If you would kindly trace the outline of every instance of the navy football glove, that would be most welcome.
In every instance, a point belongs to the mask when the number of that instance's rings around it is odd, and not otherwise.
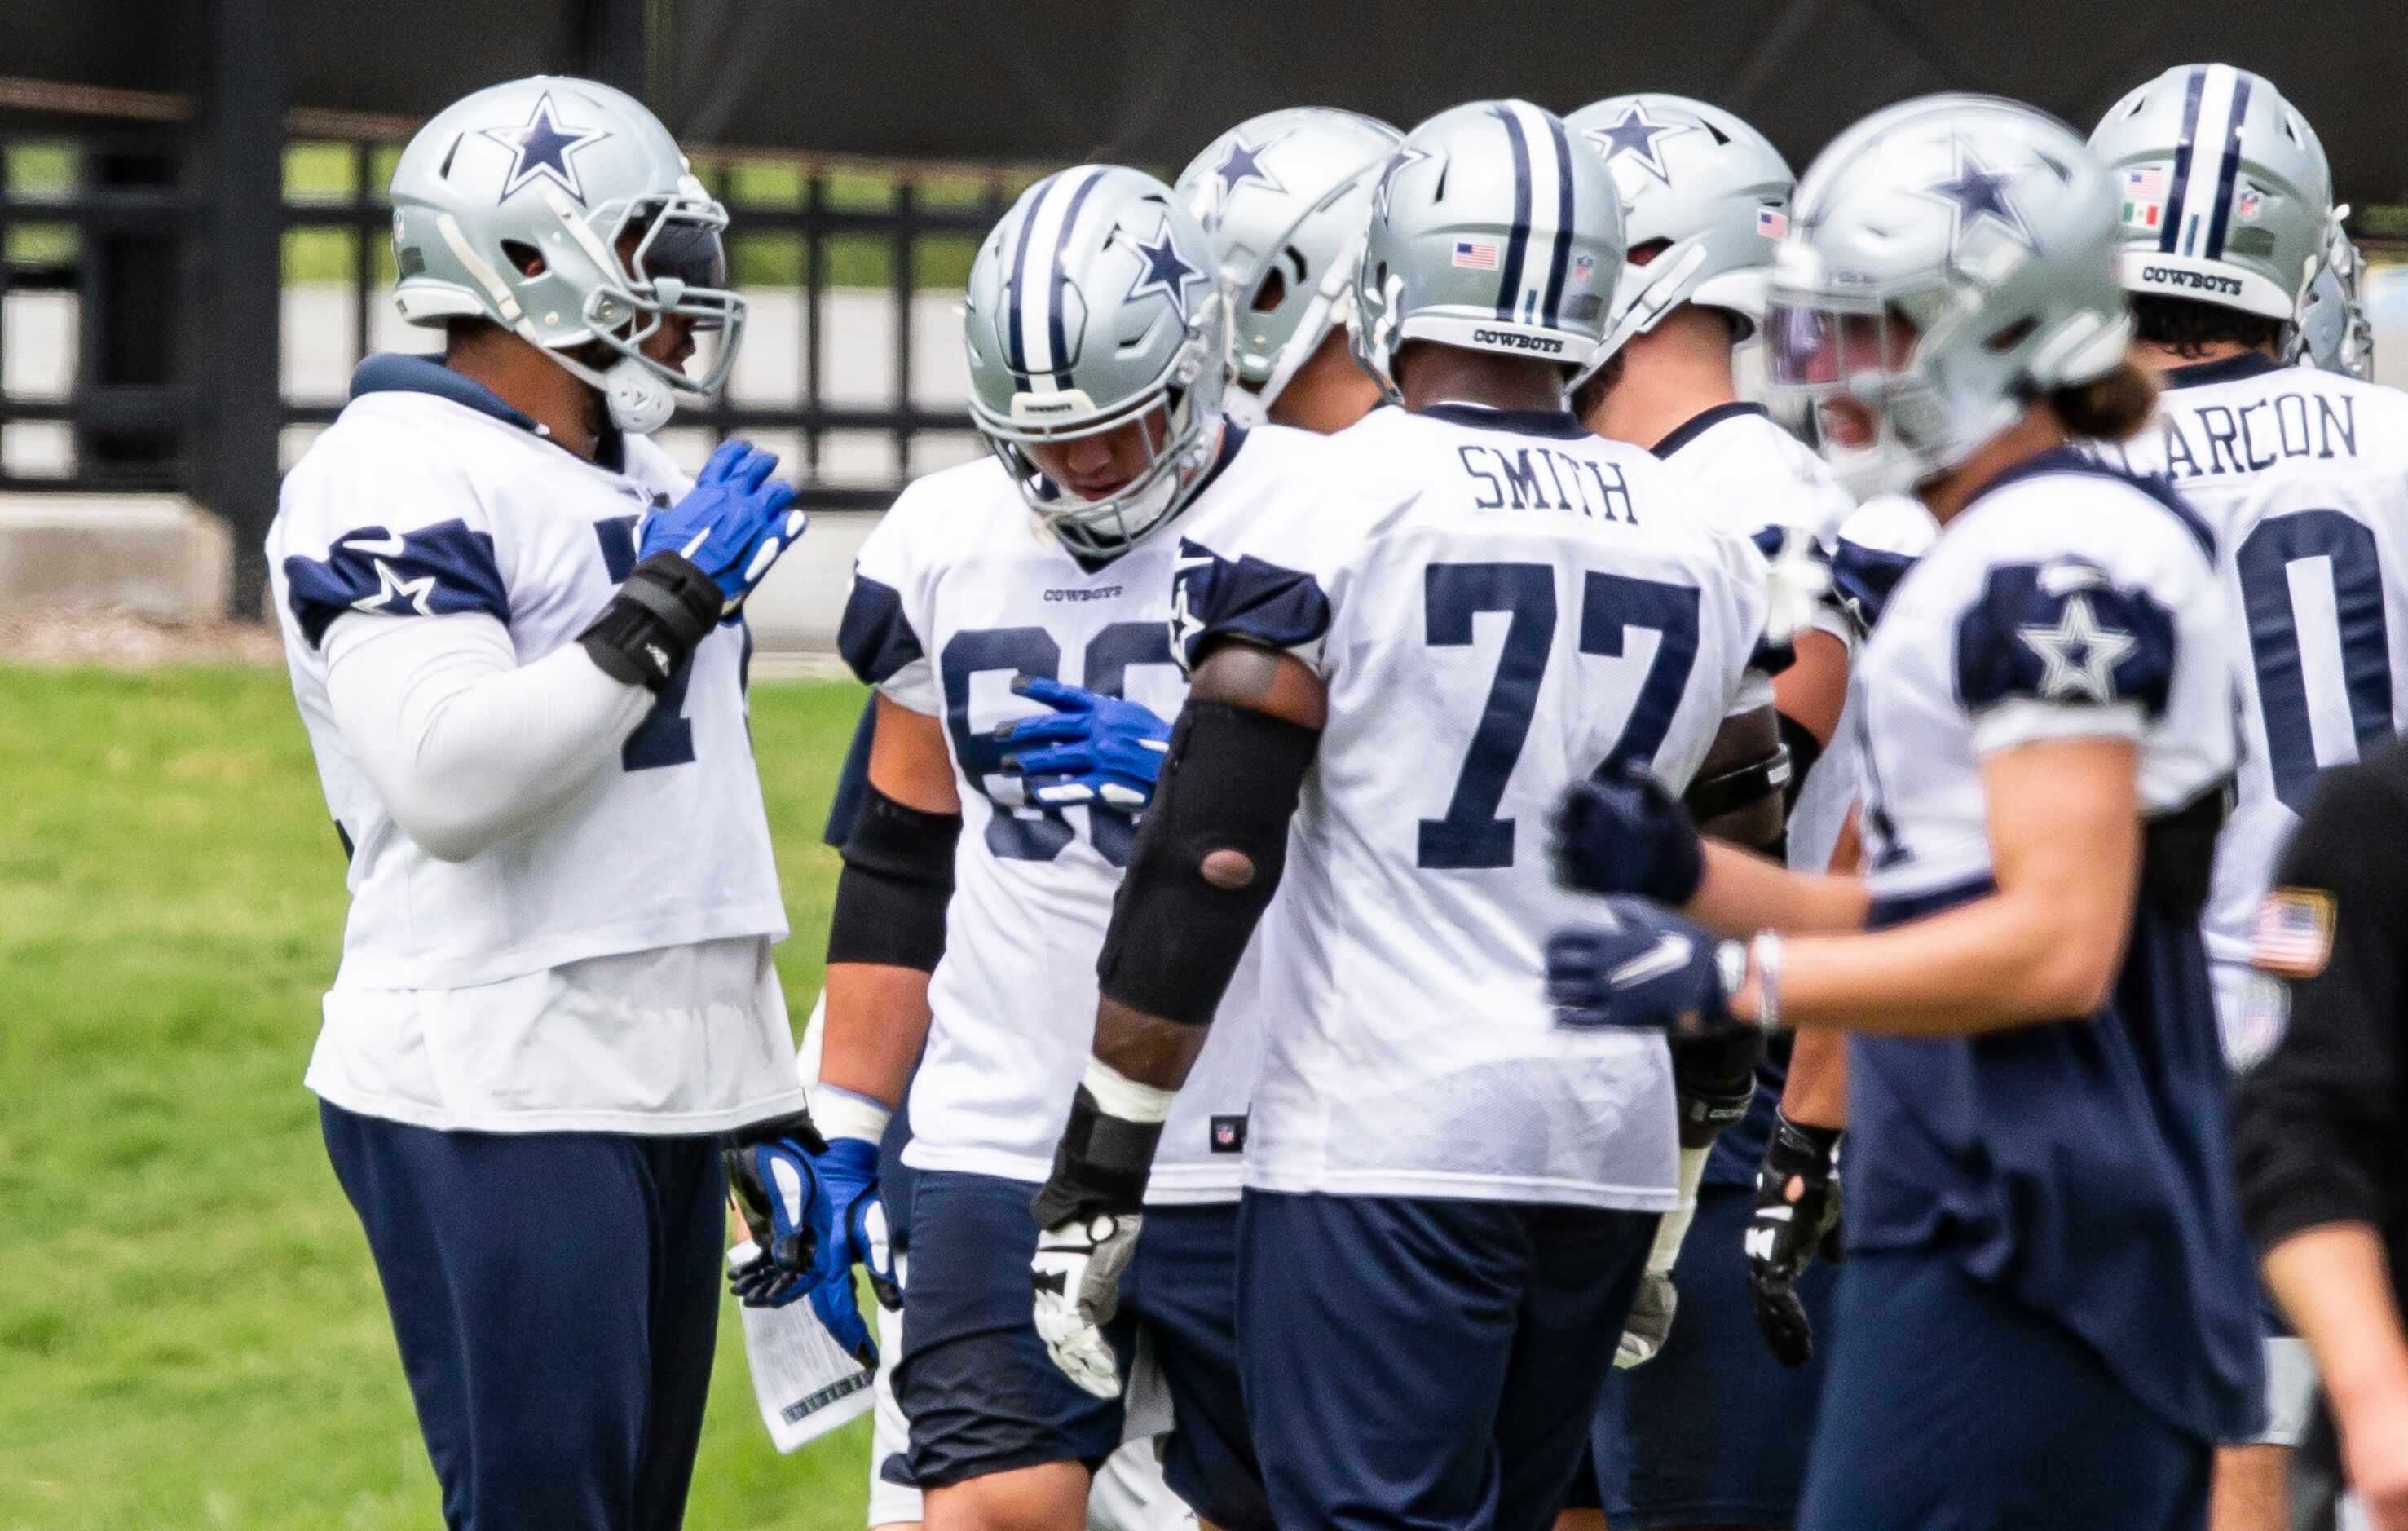
[[[858,1307],[853,1281],[854,1210],[865,1198],[874,1203],[878,1146],[852,1138],[827,1142],[804,1114],[744,1129],[725,1153],[731,1190],[760,1254],[730,1274],[730,1287],[748,1307],[781,1307],[806,1296],[833,1338],[867,1368],[877,1366],[877,1349]]]
[[[1703,877],[1703,852],[1699,838],[1682,802],[1654,775],[1638,766],[1626,765],[1604,776],[1576,782],[1567,791],[1550,822],[1550,852],[1557,880],[1568,888],[1598,894],[1641,894],[1674,909],[1688,902]]]
[[[1703,1037],[1722,1035],[1741,1024],[1728,1010],[1728,996],[1742,985],[1747,966],[1744,943],[1721,940],[1690,921],[1644,899],[1624,895],[1605,900],[1612,924],[1576,924],[1555,933],[1546,948],[1546,994],[1558,1024],[1575,1028],[1617,1027],[1663,1030],[1678,1037]]]
[[[1017,747],[1001,761],[1004,775],[1025,777],[1030,801],[1052,808],[1096,803],[1125,810],[1140,809],[1149,802],[1168,748],[1170,726],[1144,706],[1052,680],[1023,675],[1013,680],[1012,691],[1054,709],[1053,715],[1013,720],[996,729],[996,740]]]
[[[1812,1325],[1795,1291],[1795,1281],[1820,1250],[1834,1263],[1841,1258],[1838,1229],[1842,1210],[1838,1162],[1842,1131],[1799,1124],[1777,1114],[1773,1134],[1756,1179],[1755,1211],[1744,1238],[1753,1315],[1765,1341],[1784,1366],[1800,1367],[1813,1359]]]
[[[678,553],[701,569],[720,588],[724,617],[734,613],[776,561],[807,530],[808,515],[791,508],[796,492],[793,483],[770,478],[779,459],[739,439],[724,442],[706,463],[692,490],[673,507],[645,513],[637,534],[638,561],[664,551]]]

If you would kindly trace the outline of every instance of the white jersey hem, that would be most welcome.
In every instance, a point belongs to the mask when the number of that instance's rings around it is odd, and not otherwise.
[[[509,1112],[452,1111],[419,1101],[356,1091],[325,1078],[313,1066],[302,1082],[322,1100],[352,1113],[438,1131],[509,1134],[594,1132],[649,1137],[709,1136],[803,1110],[808,1102],[799,1084],[734,1105],[708,1109],[670,1112],[561,1107]]]
[[[1541,1177],[1508,1177],[1485,1174],[1383,1169],[1355,1171],[1283,1171],[1267,1166],[1249,1166],[1245,1189],[1280,1194],[1324,1195],[1539,1203],[1592,1207],[1606,1209],[1665,1212],[1676,1209],[1679,1199],[1674,1186],[1632,1186]]]

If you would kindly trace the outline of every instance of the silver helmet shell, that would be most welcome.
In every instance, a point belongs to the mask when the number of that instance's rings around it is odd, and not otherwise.
[[[2310,125],[2264,78],[2226,64],[2179,65],[2125,95],[2091,134],[2090,148],[2113,174],[2118,195],[2121,281],[2133,293],[2184,298],[2289,322],[2321,257],[2332,197],[2326,153]]]
[[[1910,101],[1877,113],[1843,133],[1812,165],[1799,185],[1790,235],[1776,253],[1767,321],[1769,397],[1798,423],[1812,425],[1823,454],[1859,497],[1901,490],[1944,472],[2017,419],[2032,395],[2101,378],[2123,363],[2132,323],[2115,272],[2116,205],[2109,174],[2069,128],[2035,109],[1997,98],[1948,93]],[[1844,443],[1846,416],[1842,400],[1861,407],[1874,422],[1869,441]]]
[[[1631,336],[1647,332],[1684,302],[1718,309],[1733,317],[1737,336],[1744,338],[1763,318],[1764,284],[1776,243],[1784,235],[1795,178],[1786,161],[1766,137],[1741,119],[1709,104],[1669,93],[1649,93],[1612,97],[1570,114],[1567,125],[1596,147],[1612,172],[1623,199],[1626,238],[1633,250],[1661,242],[1663,249],[1643,265],[1627,265],[1618,286],[1615,322],[1597,360],[1601,364]]]
[[[1069,551],[1091,559],[1113,557],[1174,515],[1197,485],[1215,448],[1226,379],[1224,308],[1206,236],[1167,186],[1143,171],[1090,164],[1059,172],[1028,188],[982,244],[968,277],[964,318],[974,422],[1044,522]],[[1027,449],[1111,432],[1132,422],[1147,422],[1148,465],[1131,482],[1100,500],[1079,499],[1045,477]]]
[[[1330,107],[1293,107],[1255,116],[1215,139],[1181,173],[1174,189],[1209,236],[1228,309],[1231,376],[1268,408],[1332,329],[1345,321],[1374,183],[1402,136],[1396,129],[1372,118]]]
[[[614,420],[625,430],[649,431],[666,422],[677,398],[706,399],[722,388],[740,346],[746,303],[729,288],[721,235],[728,216],[694,176],[669,133],[641,103],[611,87],[575,78],[539,76],[482,89],[444,108],[402,150],[391,182],[399,312],[409,323],[432,326],[461,317],[483,317],[547,351],[565,368],[607,394]],[[672,315],[718,336],[706,373],[699,379],[641,353],[641,345]],[[618,354],[602,367],[572,353],[595,342]]]
[[[2348,207],[2336,207],[2329,228],[2326,255],[2303,296],[2291,358],[2295,363],[2363,379],[2372,379],[2373,366],[2373,334],[2361,290],[2367,262],[2343,228]]]
[[[1396,351],[1411,339],[1584,368],[1602,338],[1626,251],[1621,200],[1604,159],[1553,114],[1523,100],[1469,103],[1442,112],[1414,129],[1391,155],[1375,191],[1349,326],[1357,356],[1393,391]]]

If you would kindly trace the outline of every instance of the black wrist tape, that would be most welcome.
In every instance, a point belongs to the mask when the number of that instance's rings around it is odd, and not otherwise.
[[[1709,1146],[1723,1128],[1743,1118],[1753,1098],[1756,1068],[1764,1052],[1765,1036],[1751,1027],[1710,1038],[1673,1040],[1671,1048],[1681,1146],[1693,1149]]]
[[[1814,1180],[1826,1178],[1831,1173],[1833,1154],[1843,1135],[1842,1129],[1818,1127],[1795,1122],[1784,1113],[1777,1113],[1764,1160],[1764,1168],[1783,1180],[1796,1174]]]
[[[1164,1124],[1135,1123],[1105,1113],[1083,1083],[1076,1090],[1068,1121],[1057,1147],[1052,1173],[1031,1204],[1039,1229],[1104,1213],[1122,1215],[1140,1210]]]
[[[928,812],[905,806],[868,784],[846,843],[830,923],[826,952],[828,962],[873,964],[932,971],[944,952],[946,909],[953,888],[953,857],[962,824],[962,815]]]
[[[1776,712],[1776,719],[1779,739],[1790,755],[1790,775],[1784,788],[1785,806],[1793,809],[1803,782],[1825,751],[1825,747],[1813,731],[1785,714]]]
[[[1770,797],[1784,796],[1790,784],[1792,758],[1787,747],[1778,745],[1768,754],[1710,776],[1694,779],[1682,797],[1693,822],[1702,824],[1742,808],[1750,808]]]
[[[721,619],[725,600],[718,585],[694,564],[675,552],[662,551],[637,564],[609,605],[578,639],[605,673],[625,683],[640,684],[656,693],[663,691]]]
[[[1192,700],[1180,715],[1151,805],[1142,818],[1097,966],[1101,995],[1147,1015],[1184,1024],[1208,1024],[1282,876],[1289,825],[1319,740],[1317,731],[1250,708]],[[1226,851],[1243,858],[1249,872],[1240,887],[1217,885],[1205,875],[1206,858]]]

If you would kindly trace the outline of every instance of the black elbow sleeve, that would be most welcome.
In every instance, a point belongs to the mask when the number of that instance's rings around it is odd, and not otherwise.
[[[959,814],[921,811],[896,801],[868,785],[841,853],[844,865],[838,879],[830,923],[826,959],[830,963],[861,963],[932,971],[944,952],[946,909],[953,888],[953,856],[963,822]]]
[[[1097,965],[1101,995],[1144,1014],[1184,1024],[1208,1024],[1283,874],[1288,827],[1318,743],[1318,732],[1251,708],[1192,701],[1180,716],[1155,793],[1139,830]]]

